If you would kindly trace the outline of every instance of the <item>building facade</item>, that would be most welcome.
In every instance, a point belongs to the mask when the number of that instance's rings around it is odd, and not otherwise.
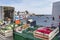
[[[59,32],[60,30],[60,1],[58,2],[54,2],[53,5],[52,13],[55,19],[56,25],[59,26]]]

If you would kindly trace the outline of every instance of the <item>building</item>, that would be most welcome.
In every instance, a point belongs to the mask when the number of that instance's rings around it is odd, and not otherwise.
[[[31,14],[27,11],[21,11],[23,12],[18,11],[17,14],[18,15],[20,16],[20,19],[24,19],[28,18]]]
[[[55,19],[56,25],[59,26],[60,29],[60,1],[58,2],[54,2],[53,5],[52,13]]]
[[[14,7],[6,6],[0,6],[0,20],[5,20],[6,18],[7,17],[11,19],[11,21],[13,21],[14,13]]]

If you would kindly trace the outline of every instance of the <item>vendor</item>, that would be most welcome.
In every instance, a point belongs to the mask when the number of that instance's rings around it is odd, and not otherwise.
[[[5,24],[10,24],[11,22],[11,18],[6,17],[6,19],[4,21]]]

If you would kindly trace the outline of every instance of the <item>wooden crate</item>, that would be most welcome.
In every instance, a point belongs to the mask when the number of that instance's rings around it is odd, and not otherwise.
[[[46,34],[43,33],[39,32],[41,33],[34,31],[33,35],[34,33],[34,37],[39,38],[45,40],[52,40],[59,32],[59,28],[58,27],[51,32],[52,33]]]
[[[5,32],[4,35],[0,34],[0,38],[4,39],[4,40],[8,37],[14,36],[13,35],[13,30],[6,30],[9,32]]]

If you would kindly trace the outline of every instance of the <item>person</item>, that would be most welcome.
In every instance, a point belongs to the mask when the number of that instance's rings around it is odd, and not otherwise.
[[[55,20],[54,22],[55,18],[53,16],[52,18],[52,22],[51,26],[54,27],[55,25]]]
[[[52,19],[55,20],[54,16]]]
[[[8,18],[8,24],[12,23],[11,22],[11,18]]]
[[[4,21],[5,24],[7,25],[11,23],[11,18],[6,17]]]

